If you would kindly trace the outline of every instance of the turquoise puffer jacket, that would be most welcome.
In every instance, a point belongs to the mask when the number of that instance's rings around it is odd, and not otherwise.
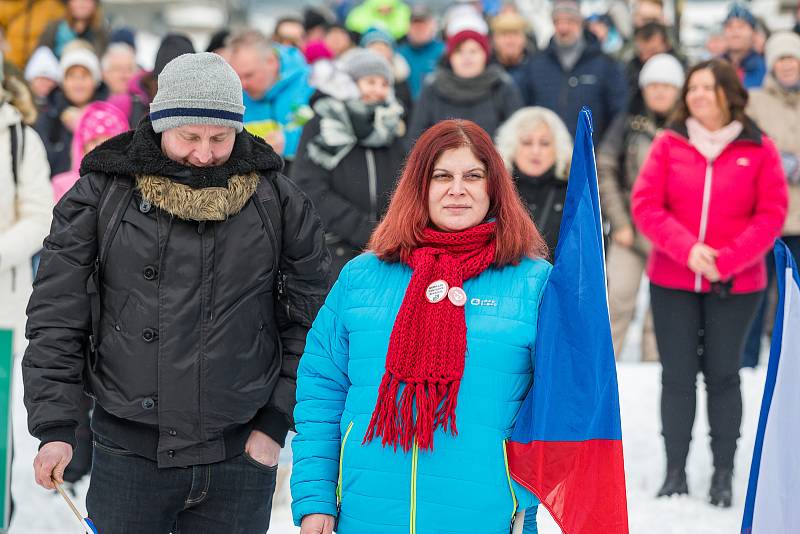
[[[362,444],[376,401],[393,324],[412,274],[405,264],[381,262],[374,254],[363,254],[346,265],[312,326],[298,372],[295,418],[298,433],[293,442],[292,505],[294,520],[298,526],[305,515],[316,513],[338,516],[338,532],[342,534],[464,534],[508,534],[514,512],[539,504],[535,496],[508,478],[505,457],[505,442],[513,428],[521,404],[533,382],[533,358],[539,302],[551,268],[547,261],[524,259],[519,265],[489,270],[465,282],[467,339],[466,363],[456,410],[458,436],[436,429],[433,451],[382,448],[379,437],[366,445]]]

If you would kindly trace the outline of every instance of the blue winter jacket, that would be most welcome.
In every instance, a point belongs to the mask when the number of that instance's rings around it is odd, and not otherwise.
[[[464,534],[508,534],[514,512],[539,504],[534,495],[509,479],[505,458],[505,442],[513,428],[521,404],[532,384],[538,307],[551,267],[545,260],[524,259],[519,265],[487,270],[463,284],[469,300],[465,308],[467,332],[466,362],[456,409],[458,436],[436,429],[433,451],[384,448],[378,439],[362,444],[375,405],[393,324],[413,272],[404,264],[383,262],[368,252],[347,263],[310,330],[298,372],[295,418],[297,434],[293,441],[292,510],[297,526],[305,515],[316,513],[338,516],[339,534]]]
[[[583,105],[591,107],[593,122],[593,141],[597,145],[616,115],[626,109],[628,90],[626,79],[621,65],[611,57],[603,53],[599,41],[585,31],[586,48],[571,71],[564,71],[557,55],[555,42],[552,38],[548,48],[532,57],[518,78],[521,92],[526,106],[543,106],[557,113],[574,137],[576,129],[578,114]]]
[[[758,54],[755,50],[751,50],[749,54],[745,56],[738,67],[735,67],[738,75],[745,89],[756,89],[762,87],[764,78],[767,73],[767,67],[765,59],[763,55]],[[730,62],[730,58],[726,53],[723,58]]]
[[[279,54],[280,64],[279,76],[277,81],[264,97],[258,100],[254,100],[245,92],[243,96],[243,102],[245,107],[244,118],[245,125],[267,121],[273,121],[281,125],[285,138],[284,158],[290,160],[294,158],[302,131],[302,121],[298,123],[297,111],[308,105],[309,99],[314,90],[308,83],[308,78],[310,70],[302,54],[297,48],[288,46],[274,45]]]
[[[436,70],[439,61],[445,50],[445,44],[439,40],[434,40],[422,46],[414,46],[407,42],[398,47],[397,52],[406,59],[410,68],[410,74],[407,80],[414,100],[418,99],[422,89],[424,80],[427,76]]]

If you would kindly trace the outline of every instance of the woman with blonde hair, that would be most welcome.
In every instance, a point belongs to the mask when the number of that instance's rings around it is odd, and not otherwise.
[[[535,223],[544,237],[552,255],[556,248],[566,194],[569,169],[573,147],[572,139],[567,128],[557,114],[543,107],[526,107],[517,111],[499,128],[496,138],[496,145],[507,169],[515,179],[517,188]]]
[[[104,17],[99,0],[66,0],[67,11],[65,17],[52,21],[44,30],[40,37],[38,46],[45,46],[51,49],[60,60],[65,47],[74,40],[81,39],[91,44],[96,54],[100,56],[105,52],[109,39],[110,29]]]

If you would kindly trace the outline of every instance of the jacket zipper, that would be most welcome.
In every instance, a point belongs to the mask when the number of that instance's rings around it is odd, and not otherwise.
[[[417,478],[418,456],[419,450],[415,441],[412,447],[412,459],[411,482],[410,511],[410,534],[416,534],[416,512]]]
[[[200,329],[200,356],[198,362],[198,409],[199,429],[202,436],[205,440],[204,424],[203,401],[203,393],[204,389],[203,378],[205,372],[204,367],[206,344],[206,329],[207,323],[206,314],[206,310],[208,306],[207,298],[206,279],[209,275],[206,257],[207,247],[207,241],[205,231],[205,221],[200,221],[198,225],[197,231],[200,235],[201,259],[200,314],[201,318]]]
[[[518,506],[518,502],[516,496],[513,486],[512,481],[508,459],[507,450],[507,441],[505,438],[502,443],[503,447],[503,453],[505,469],[508,482],[512,498],[513,506],[511,513],[511,523],[513,529],[513,524]]]
[[[708,161],[706,169],[704,184],[700,225],[699,229],[698,242],[704,243],[706,237],[708,221],[709,210],[711,191],[713,176],[713,161]],[[695,275],[695,292],[700,292],[702,288],[702,278],[701,274],[697,273]]]
[[[366,149],[366,156],[368,175],[368,181],[370,200],[370,222],[377,222],[377,174],[374,153],[372,149]]]
[[[343,461],[346,442],[353,426],[353,422],[351,420],[343,437],[340,451],[339,464],[339,473],[336,491],[337,507],[337,511],[341,510],[343,475]]]

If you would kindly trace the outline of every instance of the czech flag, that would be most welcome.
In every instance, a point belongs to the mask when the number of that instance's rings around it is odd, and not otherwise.
[[[797,266],[789,249],[782,241],[778,241],[774,248],[779,299],[774,323],[770,356],[745,505],[742,529],[742,534],[800,533],[800,510],[797,493],[800,482],[800,458],[797,452],[797,445],[800,441],[800,335],[800,277]]]
[[[535,350],[534,384],[521,408],[508,448],[510,472],[516,481],[534,493],[566,534],[628,534],[628,525],[618,389],[607,302],[603,240],[590,111],[586,106],[580,112],[565,205],[553,268],[541,302]]]

